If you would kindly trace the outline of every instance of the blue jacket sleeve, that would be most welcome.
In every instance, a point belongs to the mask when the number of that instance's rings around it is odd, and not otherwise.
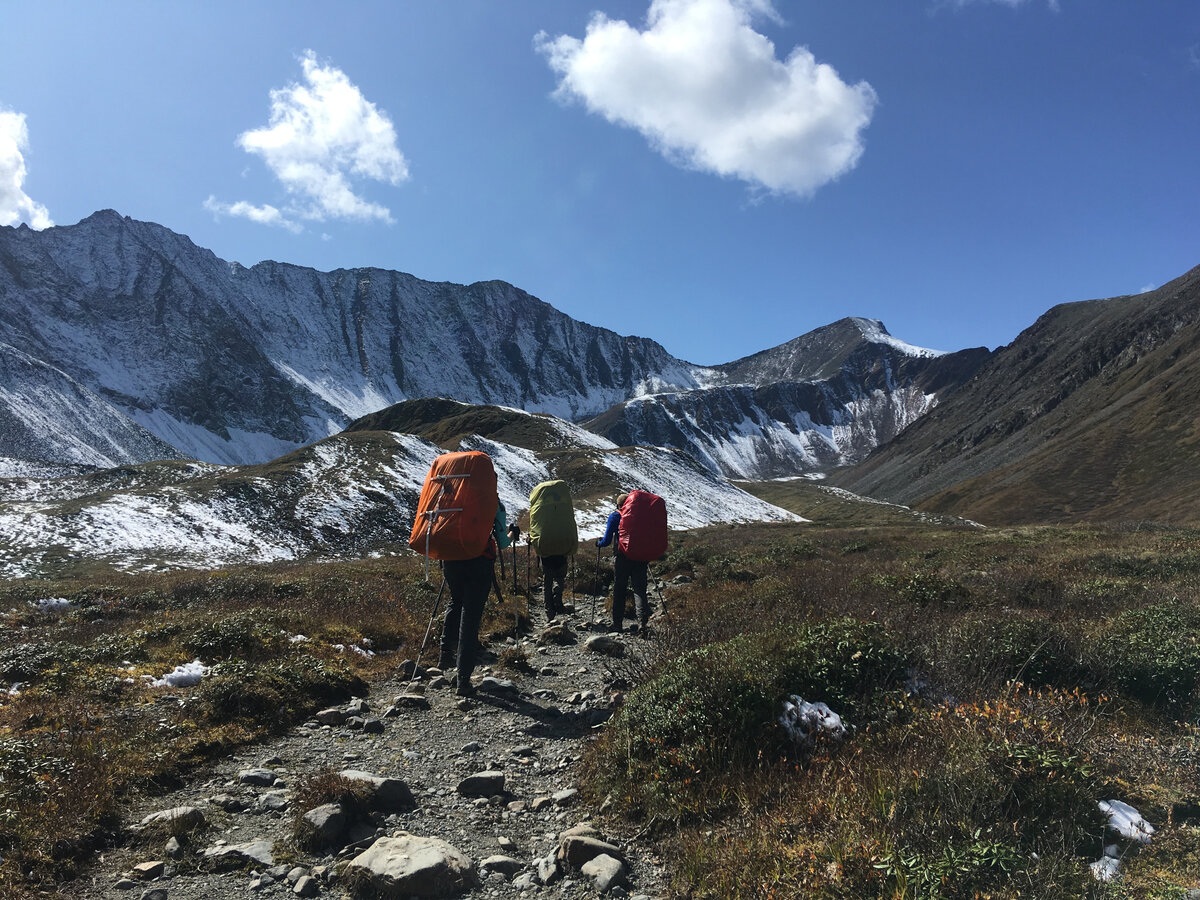
[[[614,511],[608,518],[606,527],[606,531],[601,541],[597,542],[597,547],[604,547],[610,544],[617,534],[621,516],[619,511]]]

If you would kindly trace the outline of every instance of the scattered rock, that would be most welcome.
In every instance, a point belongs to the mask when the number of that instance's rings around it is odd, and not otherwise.
[[[600,634],[588,638],[584,645],[586,650],[614,657],[622,657],[625,653],[625,645],[621,640],[606,634]]]
[[[134,865],[132,871],[135,877],[144,880],[151,880],[159,877],[163,875],[165,869],[165,865],[163,861],[148,861]]]
[[[140,900],[167,900],[168,894],[166,889],[162,888],[150,888],[143,891],[140,896]]]
[[[424,897],[448,897],[462,893],[478,884],[479,879],[471,860],[451,845],[441,840],[402,833],[396,836],[381,838],[353,859],[345,869],[344,876],[356,896],[371,895],[390,897],[413,895]]]
[[[338,773],[343,777],[366,785],[369,790],[369,809],[385,813],[398,812],[415,808],[416,801],[408,785],[400,779],[377,776],[364,771],[347,769]]]
[[[512,876],[524,868],[524,864],[518,860],[509,856],[501,855],[494,855],[483,860],[480,865],[480,871],[485,872],[498,872],[506,876]]]
[[[628,869],[624,862],[607,854],[600,854],[579,867],[582,874],[592,879],[593,884],[598,892],[605,893],[611,889],[626,882]]]
[[[242,798],[227,794],[219,794],[210,798],[209,802],[217,806],[227,812],[234,813],[243,811],[247,808],[247,804]]]
[[[362,730],[365,734],[383,734],[385,729],[383,720],[375,718],[369,718],[363,721]]]
[[[286,810],[290,802],[290,796],[287,791],[279,790],[275,790],[264,793],[257,799],[257,806],[260,810],[270,812],[281,812]]]
[[[505,777],[504,773],[493,770],[489,770],[469,776],[461,781],[456,789],[459,794],[468,797],[488,797],[504,793]]]
[[[179,860],[185,853],[185,849],[178,837],[172,836],[165,844],[164,852],[171,860]]]
[[[159,811],[146,816],[141,821],[141,825],[146,828],[167,828],[174,832],[195,830],[204,826],[205,822],[205,816],[201,810],[192,806],[181,806]]]
[[[293,887],[293,893],[297,896],[306,898],[318,896],[320,889],[318,882],[312,877],[308,875],[304,875],[297,880]]]
[[[397,708],[410,709],[427,710],[431,708],[430,701],[422,694],[410,692],[406,692],[395,697],[392,704]]]
[[[562,877],[563,871],[560,862],[553,853],[535,860],[536,873],[538,881],[543,885],[550,886]]]
[[[274,865],[273,842],[264,840],[257,840],[235,845],[219,845],[206,849],[203,854],[204,860],[209,867],[218,868],[237,867],[249,864],[256,864],[267,867]]]
[[[552,795],[552,799],[557,806],[565,806],[569,805],[575,801],[579,794],[578,789],[572,788],[568,788],[557,792]]]
[[[560,843],[558,851],[558,858],[573,868],[580,868],[585,863],[602,854],[606,854],[615,858],[623,859],[624,855],[619,848],[595,836],[578,834],[574,835],[569,834],[564,836]]]
[[[323,725],[338,726],[342,725],[349,717],[345,710],[334,707],[321,710],[314,717],[318,723]]]
[[[276,780],[276,773],[270,769],[256,768],[239,771],[237,777],[237,781],[241,784],[253,786],[264,786],[268,787],[273,786]]]
[[[301,821],[302,842],[315,847],[340,847],[349,824],[349,818],[343,807],[338,803],[321,805],[305,813]]]
[[[544,629],[538,636],[537,640],[539,644],[545,645],[549,644],[566,645],[573,644],[576,640],[576,633],[565,623],[551,625]]]

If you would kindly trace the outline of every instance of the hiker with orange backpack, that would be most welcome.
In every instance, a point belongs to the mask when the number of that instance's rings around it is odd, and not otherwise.
[[[441,560],[445,587],[449,588],[450,596],[443,627],[439,665],[443,669],[457,668],[457,695],[470,696],[476,691],[471,682],[479,651],[478,633],[486,600],[496,581],[494,567],[498,549],[495,533],[497,527],[503,532],[495,471],[490,457],[478,450],[443,454],[435,460],[423,485],[409,546],[429,558]]]
[[[667,521],[665,501],[657,495],[637,489],[617,497],[617,508],[608,518],[604,537],[596,544],[599,548],[614,543],[614,591],[611,632],[622,633],[627,589],[631,584],[635,599],[640,636],[648,637],[649,606],[647,594],[648,580],[648,563],[661,557],[667,549]]]

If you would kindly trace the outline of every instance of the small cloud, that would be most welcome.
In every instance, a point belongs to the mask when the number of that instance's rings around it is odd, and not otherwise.
[[[798,46],[784,59],[777,58],[772,41],[752,28],[755,15],[779,19],[769,0],[652,0],[644,31],[596,12],[588,25],[586,37],[536,35],[535,46],[559,77],[556,98],[576,101],[613,123],[638,130],[669,161],[682,167],[737,178],[762,191],[805,197],[855,167],[864,149],[861,133],[869,123],[878,98],[869,83],[845,84],[830,65],[818,62],[808,49]]]
[[[948,7],[956,9],[961,9],[971,6],[977,6],[990,4],[1006,6],[1010,8],[1017,8],[1025,5],[1031,0],[936,0],[934,7],[936,9]],[[1060,0],[1046,0],[1048,8],[1053,12],[1057,13],[1061,12]]]
[[[332,236],[327,233],[323,233],[320,235],[320,239],[325,242],[332,241]]]
[[[299,222],[338,219],[393,222],[389,209],[360,196],[351,180],[375,181],[396,186],[409,178],[408,164],[397,145],[395,129],[387,114],[370,102],[339,68],[319,63],[311,49],[301,56],[304,84],[294,83],[270,93],[271,108],[269,125],[240,134],[236,143],[249,153],[260,156],[291,198],[282,209],[269,205],[256,205],[243,201],[224,203],[211,198],[204,206],[211,211],[243,216],[254,221],[300,230]]]
[[[1187,53],[1189,63],[1193,68],[1200,69],[1200,43],[1189,45]]]
[[[1154,290],[1157,288],[1157,285],[1153,283],[1149,283],[1141,288],[1138,292],[1140,294],[1144,294]]]
[[[246,218],[256,223],[279,226],[296,233],[302,230],[302,226],[297,222],[290,220],[277,208],[268,204],[256,206],[245,201],[230,203],[219,201],[211,194],[204,202],[203,207],[218,217],[224,215]]]
[[[24,156],[29,147],[28,131],[25,114],[0,110],[0,225],[12,226],[23,222],[35,229],[43,229],[54,225],[46,207],[30,198],[24,191],[24,182],[27,175]]]

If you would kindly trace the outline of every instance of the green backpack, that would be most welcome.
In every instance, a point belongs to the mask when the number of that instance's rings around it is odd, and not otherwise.
[[[577,551],[578,535],[570,489],[563,480],[541,482],[532,491],[530,497],[529,541],[534,553],[541,557],[573,554]]]

